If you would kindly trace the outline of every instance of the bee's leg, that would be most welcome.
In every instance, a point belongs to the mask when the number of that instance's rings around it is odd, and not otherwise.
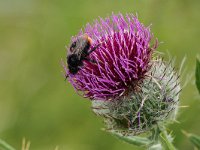
[[[89,58],[84,58],[84,60],[85,60],[92,63],[98,63],[94,60]]]
[[[69,76],[67,73],[65,76],[65,82]]]
[[[97,49],[100,45],[99,43],[98,45],[97,45],[89,51],[88,50],[88,55]]]
[[[96,64],[97,62],[95,60],[91,59],[89,59],[89,62],[94,63]]]

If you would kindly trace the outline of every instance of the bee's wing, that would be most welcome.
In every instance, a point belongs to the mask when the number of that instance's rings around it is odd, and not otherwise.
[[[81,57],[82,53],[83,53],[86,46],[88,42],[86,38],[84,37],[83,37],[77,40],[77,42],[76,48],[75,48],[73,53],[74,53]]]

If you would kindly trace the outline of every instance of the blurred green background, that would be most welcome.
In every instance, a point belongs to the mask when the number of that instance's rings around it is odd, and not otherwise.
[[[187,70],[186,75],[194,75],[195,61],[195,57],[200,51],[199,43],[200,37],[200,0],[151,0],[98,0],[94,1],[90,0],[85,1],[81,0],[12,0],[0,0],[0,137],[18,149],[21,147],[21,142],[23,137],[31,141],[31,150],[54,150],[57,144],[61,150],[122,150],[132,150],[137,148],[122,142],[107,133],[100,130],[103,126],[102,121],[94,115],[90,109],[90,102],[86,99],[82,98],[75,93],[71,85],[65,81],[62,75],[61,58],[65,58],[66,54],[65,45],[68,45],[71,36],[76,34],[87,22],[91,22],[99,16],[104,17],[109,15],[113,12],[127,12],[138,13],[140,21],[147,25],[152,24],[152,31],[159,40],[165,42],[159,46],[158,50],[164,52],[169,52],[171,56],[176,57],[176,65],[179,66],[184,56],[187,55],[187,60],[184,66]],[[198,134],[200,134],[200,101],[194,83],[194,76],[184,89],[181,95],[181,105],[189,105],[189,108],[181,108],[178,119],[180,123],[176,123],[170,126],[175,136],[175,145],[180,149],[191,149],[192,145],[187,140],[181,132],[181,129]]]

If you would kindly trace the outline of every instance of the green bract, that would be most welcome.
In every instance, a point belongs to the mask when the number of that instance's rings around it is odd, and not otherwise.
[[[94,100],[92,103],[94,112],[103,118],[106,125],[107,130],[111,130],[124,135],[137,135],[144,132],[152,129],[155,125],[160,124],[165,124],[171,121],[175,120],[178,108],[179,100],[179,93],[181,89],[180,86],[178,76],[175,72],[171,64],[165,62],[160,59],[156,59],[151,62],[152,67],[141,81],[141,82],[136,85],[135,84],[135,88],[131,88],[126,92],[127,94],[119,97],[111,101],[106,101]]]

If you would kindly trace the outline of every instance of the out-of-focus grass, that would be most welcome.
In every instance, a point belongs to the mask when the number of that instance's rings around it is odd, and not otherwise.
[[[173,0],[169,1],[161,0],[143,0],[139,1],[133,0],[122,1],[106,0],[97,1],[65,0],[56,1],[22,0],[1,0],[0,3],[0,121],[0,137],[18,149],[21,147],[21,141],[24,136],[31,141],[31,149],[38,150],[47,150],[54,149],[57,144],[61,150],[89,150],[112,149],[119,150],[123,149],[130,150],[135,149],[131,146],[121,142],[99,129],[103,126],[102,121],[94,116],[90,109],[90,102],[82,98],[75,93],[71,85],[65,82],[61,72],[62,70],[60,63],[61,58],[65,59],[66,51],[64,47],[69,43],[70,37],[78,32],[81,27],[99,16],[104,17],[109,15],[113,12],[127,12],[138,13],[139,19],[146,25],[152,24],[152,30],[159,41],[164,41],[158,49],[164,52],[168,51],[172,56],[177,58],[177,66],[181,63],[181,59],[186,55],[188,59],[184,66],[188,68],[186,74],[194,73],[195,65],[195,55],[200,52],[199,44],[200,32],[200,15],[199,11],[200,7],[200,0]],[[179,118],[180,124],[174,124],[169,127],[174,130],[175,138],[175,145],[180,149],[192,149],[191,145],[181,133],[180,128],[189,132],[199,134],[200,118],[196,115],[200,113],[200,102],[197,98],[197,91],[194,84],[194,77],[189,83],[183,90],[181,97],[181,105],[189,105],[189,108],[185,108],[180,110]]]

